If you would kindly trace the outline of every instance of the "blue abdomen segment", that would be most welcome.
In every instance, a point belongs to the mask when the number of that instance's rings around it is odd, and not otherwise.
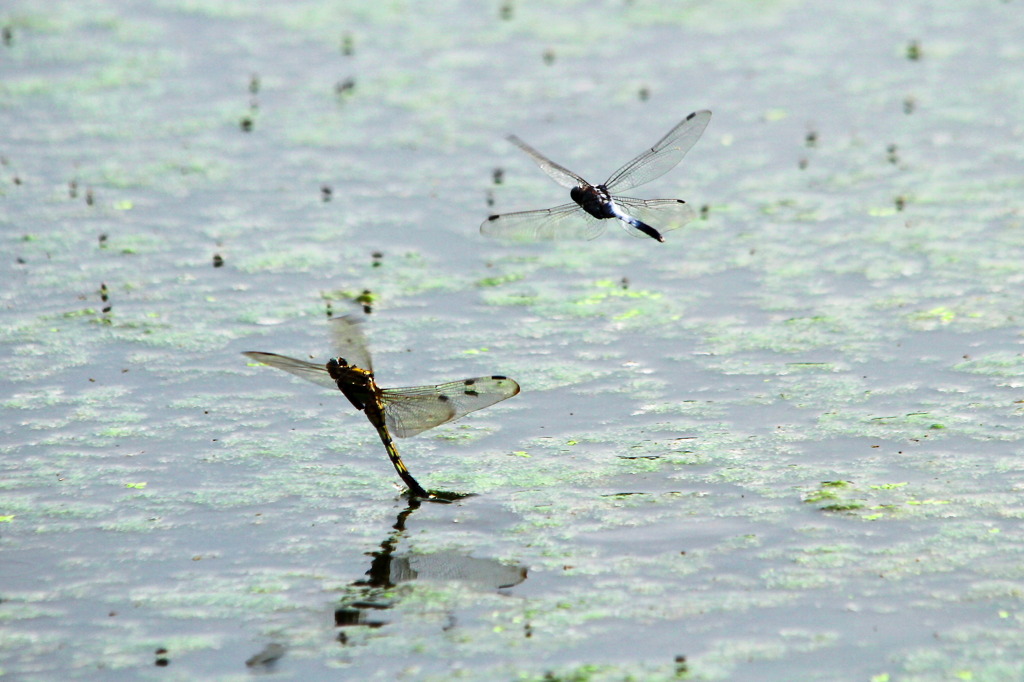
[[[636,218],[635,217],[626,215],[622,220],[650,237],[660,242],[664,242],[664,238],[659,231]]]

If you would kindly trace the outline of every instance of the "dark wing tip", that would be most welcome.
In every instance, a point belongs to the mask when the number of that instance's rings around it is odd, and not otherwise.
[[[520,392],[521,388],[518,383],[514,380],[506,376],[500,375],[492,375],[490,378],[493,380],[507,382],[511,384],[515,387],[515,391],[510,395],[516,395]]]
[[[489,222],[494,221],[500,217],[500,214],[493,214],[489,216],[488,215],[487,222]]]

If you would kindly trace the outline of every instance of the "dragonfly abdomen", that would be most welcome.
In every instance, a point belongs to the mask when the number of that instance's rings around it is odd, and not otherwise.
[[[382,419],[380,425],[375,424],[380,438],[393,465],[400,477],[406,484],[413,495],[418,497],[427,498],[433,497],[415,480],[404,464],[393,440]]]
[[[626,216],[623,220],[633,227],[654,239],[660,242],[666,241],[659,231],[636,218],[631,216]]]

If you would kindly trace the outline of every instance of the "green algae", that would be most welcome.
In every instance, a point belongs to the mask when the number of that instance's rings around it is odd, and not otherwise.
[[[1019,155],[1005,112],[1020,109],[1019,27],[1005,6],[972,4],[923,17],[915,8],[840,7],[812,32],[800,1],[674,9],[571,3],[552,9],[510,3],[511,18],[447,3],[424,14],[405,3],[264,7],[225,2],[158,3],[156,11],[66,4],[50,14],[21,6],[0,15],[14,31],[0,96],[0,117],[12,134],[0,170],[1,217],[9,257],[4,305],[3,542],[10,563],[0,617],[19,624],[0,633],[0,668],[9,673],[100,674],[241,678],[258,639],[288,642],[279,674],[446,679],[780,679],[818,674],[823,657],[839,679],[1015,679],[1020,567],[1020,304]],[[524,393],[504,406],[398,444],[414,473],[430,486],[478,493],[450,505],[425,505],[408,516],[405,535],[393,529],[406,505],[375,433],[340,395],[263,376],[237,354],[250,349],[323,355],[327,302],[340,315],[368,304],[381,375],[421,383],[496,372],[517,378]],[[625,239],[616,227],[591,244],[506,247],[476,239],[493,167],[506,170],[494,210],[541,208],[568,200],[500,138],[514,131],[584,173],[606,172],[652,141],[667,122],[703,105],[716,110],[710,129],[682,165],[641,196],[681,196],[709,214],[661,243]],[[413,581],[387,591],[379,628],[336,628],[330,614],[338,602],[373,597],[360,581],[388,540],[404,547],[468,550],[529,565],[528,582],[499,594]],[[170,668],[153,670],[155,650],[169,649]],[[908,35],[920,36],[919,59],[907,60]],[[351,75],[357,85],[341,100],[333,88]],[[354,36],[354,55],[338,50],[343,34]],[[943,613],[928,629],[906,625]],[[872,30],[878,43],[846,39]],[[257,70],[260,92],[245,90]]]

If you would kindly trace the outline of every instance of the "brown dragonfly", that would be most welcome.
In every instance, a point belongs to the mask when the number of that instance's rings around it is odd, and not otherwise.
[[[380,388],[375,381],[371,359],[358,319],[346,316],[329,320],[331,341],[337,356],[321,365],[277,354],[261,352],[246,352],[242,354],[253,360],[287,372],[322,386],[340,390],[356,409],[363,412],[377,431],[393,465],[413,496],[427,498],[434,497],[415,480],[403,462],[391,436],[409,437],[514,396],[521,391],[517,382],[507,377],[498,375],[471,378],[436,385],[400,388]]]
[[[542,170],[559,184],[570,190],[571,203],[547,209],[492,215],[481,224],[480,231],[486,235],[512,240],[594,239],[604,232],[607,219],[617,219],[631,236],[650,237],[664,243],[664,238],[654,224],[664,231],[678,228],[695,218],[695,212],[685,201],[677,199],[640,199],[616,195],[621,191],[632,189],[658,178],[676,166],[701,136],[711,117],[711,111],[701,110],[690,114],[653,146],[617,170],[602,184],[592,185],[577,174],[552,161],[514,135],[507,138],[526,153]]]

